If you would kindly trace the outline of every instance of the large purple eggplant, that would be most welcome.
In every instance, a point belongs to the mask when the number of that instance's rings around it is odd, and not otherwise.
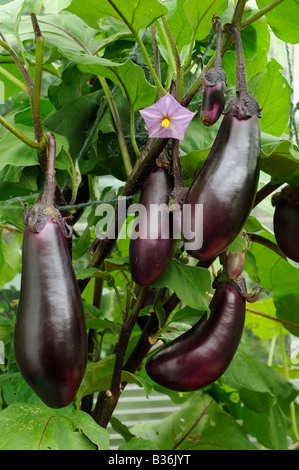
[[[149,286],[160,277],[168,265],[172,257],[175,248],[176,240],[173,236],[173,230],[172,213],[167,211],[170,194],[173,188],[173,179],[166,168],[155,165],[146,178],[142,186],[139,204],[144,209],[135,220],[135,229],[136,236],[131,235],[129,251],[129,255],[132,277],[137,284],[144,286]]]
[[[273,196],[272,202],[275,207],[273,222],[274,233],[278,246],[285,255],[292,260],[299,263],[299,187],[288,185],[278,194]]]
[[[203,67],[203,76],[201,81],[204,86],[203,94],[200,117],[203,124],[209,127],[216,123],[224,109],[227,95],[226,90],[226,74],[221,65],[221,21],[219,17],[214,17],[213,22],[217,27],[217,41],[215,59],[214,67],[207,72],[206,76],[204,76],[205,71]]]
[[[261,111],[255,98],[248,94],[245,76],[244,61],[238,30],[233,26],[237,53],[237,68],[236,95],[231,98],[224,112],[224,116],[215,140],[207,159],[195,178],[188,191],[185,198],[183,212],[183,234],[187,252],[192,256],[200,260],[211,259],[227,248],[240,232],[247,219],[252,208],[257,188],[259,175],[260,147],[260,129],[259,120]],[[194,232],[197,226],[195,218],[197,204],[203,206],[202,234]],[[196,238],[203,241],[198,247]],[[188,239],[186,236],[185,227],[188,227]],[[186,211],[188,206],[191,211]]]
[[[24,233],[22,252],[22,265],[21,290],[14,335],[14,345],[16,362],[21,373],[27,382],[45,404],[53,408],[65,407],[72,401],[81,382],[85,371],[87,356],[87,339],[83,306],[71,260],[66,240],[66,227],[59,213],[48,204],[49,198],[42,197],[41,201],[32,206],[25,220],[26,225]]]
[[[205,314],[193,327],[152,355],[146,363],[146,370],[150,378],[160,385],[168,389],[181,392],[188,392],[198,390],[216,381],[225,371],[234,357],[239,345],[243,332],[245,317],[245,299],[236,284],[223,282],[217,286],[211,302],[209,315]]]

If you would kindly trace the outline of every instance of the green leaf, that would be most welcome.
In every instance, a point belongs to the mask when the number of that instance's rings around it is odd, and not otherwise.
[[[96,449],[107,450],[109,437],[108,431],[98,426],[90,416],[82,411],[78,410],[72,412],[71,408],[59,410],[54,410],[42,405],[40,406],[21,403],[13,403],[0,413],[0,430],[2,437],[0,445],[0,450],[92,450]]]
[[[278,62],[273,58],[267,63],[266,72],[254,76],[248,83],[248,88],[250,93],[255,96],[258,101],[261,108],[263,108],[262,115],[260,122],[261,127],[264,132],[271,134],[275,136],[279,136],[286,131],[289,119],[290,99],[290,88],[288,82],[283,76],[280,71],[282,68]]]
[[[288,332],[281,323],[276,321],[276,309],[272,298],[268,299],[263,299],[257,302],[255,302],[251,309],[255,311],[261,313],[261,316],[250,311],[250,306],[246,313],[246,319],[245,324],[247,328],[251,330],[254,334],[263,340],[269,339],[275,336],[279,336],[282,331],[286,335]]]
[[[62,10],[68,6],[71,2],[71,0],[27,0],[28,7],[29,5],[30,7],[32,12],[39,14],[43,6],[45,14],[51,14],[51,13],[56,15]]]
[[[128,100],[134,111],[149,106],[154,102],[156,94],[156,88],[147,82],[144,71],[140,66],[129,60],[122,64],[112,64],[108,67],[103,63],[101,58],[86,56],[83,64],[79,57],[78,66],[83,72],[105,77],[110,79],[121,89],[123,94]]]
[[[211,288],[211,275],[208,269],[183,264],[177,260],[173,259],[160,277],[153,285],[153,287],[167,287],[174,290],[183,303],[185,303],[191,307],[200,310],[208,309],[209,303],[209,299],[207,295]]]
[[[176,443],[180,441],[179,451],[186,449],[199,450],[256,450],[255,445],[248,439],[243,430],[236,420],[222,410],[220,406],[207,395],[203,393],[193,393],[190,397],[179,409],[167,417],[159,421],[159,425],[148,423],[139,423],[131,428],[131,432],[135,435],[147,440],[154,442],[161,450],[171,450]],[[184,439],[181,438],[192,428],[192,432]]]
[[[21,268],[21,256],[22,234],[16,233],[12,235],[10,234],[5,234],[3,230],[0,230],[0,288],[2,289],[6,283],[14,279],[14,278]]]
[[[293,44],[297,44],[299,41],[298,20],[299,12],[299,5],[297,0],[286,0],[266,14],[266,18],[270,26],[272,31],[277,37],[283,41]],[[269,0],[257,0],[257,5],[260,10],[269,4]]]
[[[141,437],[133,437],[127,443],[119,445],[119,450],[138,450],[142,451],[143,450],[159,450],[158,446],[152,441],[140,438]]]
[[[290,425],[289,421],[280,406],[277,404],[272,406],[268,412],[264,413],[258,413],[248,409],[247,407],[244,407],[242,415],[244,429],[251,435],[257,438],[259,443],[267,449],[276,450],[287,450],[288,448],[287,436]]]
[[[192,27],[193,31],[197,40],[204,39],[208,34],[210,30],[212,23],[212,19],[214,15],[220,16],[225,10],[228,4],[227,0],[185,0],[184,6],[187,18]]]
[[[277,401],[277,397],[292,399],[293,385],[280,374],[268,366],[238,351],[236,356],[224,374],[223,379],[230,387],[239,390],[241,399],[248,408],[261,413],[268,411]]]
[[[261,169],[272,177],[273,182],[286,182],[290,184],[299,185],[299,152],[296,147],[291,141],[287,140],[276,139],[274,136],[266,136],[264,133],[263,137],[261,151]]]
[[[84,377],[76,396],[76,402],[79,404],[82,398],[87,395],[97,392],[101,392],[109,390],[111,382],[115,360],[115,355],[111,355],[95,363],[88,363]],[[150,393],[152,387],[148,380],[124,370],[121,375],[121,381],[129,383],[136,383],[144,388],[147,395]]]
[[[66,10],[75,14],[81,18],[90,26],[96,29],[100,18],[111,16],[121,20],[132,28],[136,32],[145,28],[159,17],[168,13],[168,11],[166,7],[156,0],[151,0],[151,2],[141,2],[138,0],[132,0],[129,2],[123,2],[123,0],[112,0],[114,1],[103,0],[99,2],[96,0],[89,0],[88,9],[86,7],[80,0],[72,0],[71,4]]]

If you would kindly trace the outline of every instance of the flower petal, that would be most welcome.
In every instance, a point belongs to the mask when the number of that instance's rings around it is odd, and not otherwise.
[[[155,138],[174,138],[179,140],[183,140],[187,127],[195,114],[179,104],[177,100],[171,95],[168,93],[161,98],[154,104],[140,111],[141,114],[146,124],[149,136]],[[166,127],[162,125],[166,116],[169,121],[169,125]]]

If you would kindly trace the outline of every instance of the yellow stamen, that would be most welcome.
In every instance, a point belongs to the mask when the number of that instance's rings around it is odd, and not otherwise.
[[[166,116],[162,121],[161,126],[166,128],[166,130],[169,126],[170,122],[170,118]]]

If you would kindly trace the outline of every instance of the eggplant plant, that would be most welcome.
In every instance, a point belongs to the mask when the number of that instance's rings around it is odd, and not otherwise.
[[[2,0],[0,7],[0,444],[0,450],[145,450],[174,457],[177,450],[193,459],[193,450],[297,450],[299,446],[298,376],[299,299],[298,232],[299,143],[293,61],[298,43],[298,2],[291,0],[257,0],[254,10],[245,0],[173,0],[89,1],[87,9],[79,0],[52,1]],[[134,426],[117,410],[133,385],[139,403],[154,407],[153,391],[175,410],[157,421],[145,421],[143,414]],[[192,236],[201,243],[192,247]],[[115,463],[115,451],[108,463]]]

